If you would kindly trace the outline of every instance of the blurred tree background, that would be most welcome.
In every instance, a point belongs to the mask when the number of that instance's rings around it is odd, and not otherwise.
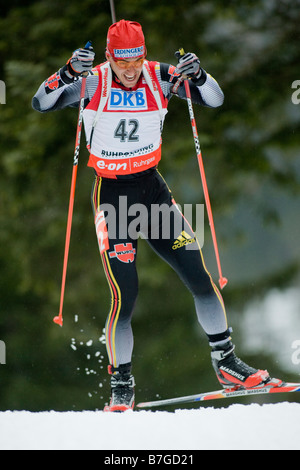
[[[108,288],[100,260],[90,204],[90,191],[94,173],[87,167],[87,152],[83,143],[80,156],[64,309],[65,326],[61,329],[51,321],[58,314],[63,256],[77,117],[75,109],[41,115],[31,108],[31,100],[40,84],[64,64],[73,50],[92,39],[98,64],[103,61],[107,30],[111,23],[109,0],[88,0],[59,2],[55,0],[12,0],[1,6],[0,33],[0,79],[6,83],[6,104],[0,107],[0,267],[0,339],[6,343],[7,364],[0,366],[0,410],[63,410],[102,409],[110,394],[103,329],[110,302]],[[293,345],[300,340],[299,298],[300,178],[300,146],[299,139],[300,107],[292,102],[292,83],[300,77],[300,0],[207,1],[115,0],[117,19],[132,19],[143,23],[149,59],[175,63],[174,53],[179,47],[198,53],[203,67],[217,79],[225,94],[225,104],[219,109],[195,108],[220,250],[223,272],[230,280],[223,293],[239,356],[261,368],[268,368],[271,374],[299,382],[299,365],[292,361]],[[135,337],[134,364],[138,401],[201,392],[219,387],[211,366],[206,337],[197,323],[192,298],[173,272],[141,240],[138,259],[140,292],[133,323]],[[180,205],[204,203],[186,102],[172,98],[164,130],[163,157],[160,168]],[[203,251],[207,266],[217,283],[218,276],[207,219]]]

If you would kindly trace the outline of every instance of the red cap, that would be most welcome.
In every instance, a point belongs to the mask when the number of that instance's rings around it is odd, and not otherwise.
[[[141,25],[138,22],[122,20],[116,23],[115,23],[109,28],[107,38],[107,47],[108,51],[114,60],[131,59],[135,59],[146,56],[145,40]]]

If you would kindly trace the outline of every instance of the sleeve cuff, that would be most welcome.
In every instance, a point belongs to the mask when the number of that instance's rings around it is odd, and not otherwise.
[[[67,64],[60,69],[60,74],[62,81],[66,84],[70,84],[74,82],[75,77],[71,77],[67,70]]]
[[[205,70],[201,68],[201,74],[199,78],[193,78],[191,81],[197,86],[201,86],[205,83],[207,78],[207,74]]]

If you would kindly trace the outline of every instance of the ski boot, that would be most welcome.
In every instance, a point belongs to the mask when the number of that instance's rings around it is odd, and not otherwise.
[[[109,405],[105,406],[104,411],[107,412],[123,412],[134,408],[134,404],[135,396],[134,389],[135,383],[134,378],[131,374],[131,364],[125,364],[120,366],[117,368],[112,367],[114,366],[109,366],[108,370],[111,376],[111,400]]]
[[[226,342],[228,343],[213,347],[211,355],[212,359],[212,363],[218,379],[221,385],[226,389],[253,388],[266,383],[271,380],[268,372],[266,371],[255,369],[249,366],[236,356],[234,352],[235,347],[231,341]]]

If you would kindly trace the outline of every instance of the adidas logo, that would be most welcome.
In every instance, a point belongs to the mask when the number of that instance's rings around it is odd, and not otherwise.
[[[175,241],[172,247],[173,250],[175,250],[195,242],[196,241],[196,237],[192,238],[187,232],[183,231],[182,231],[180,235]]]

